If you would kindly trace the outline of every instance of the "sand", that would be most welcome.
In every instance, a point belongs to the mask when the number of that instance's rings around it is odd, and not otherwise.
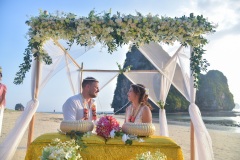
[[[240,158],[239,150],[240,144],[240,133],[236,133],[229,131],[224,131],[217,129],[208,129],[210,135],[212,139],[213,146],[214,156],[216,160],[239,160]],[[39,136],[45,133],[56,132],[59,127],[62,120],[62,114],[44,113],[36,113],[35,116],[34,134],[33,137],[34,139]],[[170,138],[172,138],[182,149],[185,159],[188,160],[190,159],[190,129],[189,124],[185,123],[184,125],[177,122],[170,122],[168,126],[169,130]],[[22,111],[5,111],[4,114],[2,130],[2,134],[0,138],[0,142],[2,142],[13,127],[17,119],[21,115]],[[24,160],[26,152],[27,146],[28,130],[27,130],[21,141],[13,158],[15,160]],[[156,118],[153,123],[156,127],[156,135],[160,134],[159,133],[159,125]],[[123,122],[123,116],[119,115],[114,115],[122,126]],[[215,128],[213,127],[209,127],[207,124],[207,128]]]

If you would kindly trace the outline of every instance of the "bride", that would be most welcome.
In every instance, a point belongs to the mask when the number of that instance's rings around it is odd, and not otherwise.
[[[127,94],[128,95],[128,99],[131,103],[131,105],[126,108],[125,118],[125,122],[140,123],[152,123],[152,114],[151,112],[152,108],[150,104],[148,102],[148,92],[144,85],[140,84],[132,84]]]

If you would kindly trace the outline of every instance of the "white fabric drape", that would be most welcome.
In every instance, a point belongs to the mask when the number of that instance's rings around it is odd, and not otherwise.
[[[25,109],[21,115],[16,122],[14,127],[7,136],[1,144],[0,147],[0,159],[3,160],[11,160],[14,155],[17,148],[27,128],[29,124],[39,105],[39,101],[36,99],[31,99],[27,104]],[[36,89],[36,78],[32,79],[32,97],[34,97],[33,94],[37,92]],[[34,60],[33,69],[34,71],[36,68],[35,62]],[[36,72],[32,72],[34,73],[34,76],[32,77],[36,77]]]
[[[139,47],[139,51],[153,64],[156,69],[170,81],[172,81],[172,85],[188,100],[189,95],[188,94],[181,70],[180,66],[178,65],[176,66],[174,76],[172,80],[171,79],[169,76],[170,75],[166,75],[163,70],[164,66],[166,66],[172,61],[168,61],[171,59],[171,56],[165,51],[163,49],[159,44],[151,42],[151,43],[143,45],[144,46]],[[181,50],[184,48],[180,47],[176,52],[176,53],[181,52]]]
[[[162,79],[160,95],[160,100],[163,102],[165,102],[167,98],[167,96],[169,92],[172,82],[175,73],[177,62],[177,58],[178,50],[174,55],[168,62],[164,67],[163,70],[164,75],[162,75]],[[160,135],[169,137],[169,133],[168,129],[167,124],[166,112],[164,108],[160,108],[159,113],[159,119],[160,131]]]
[[[158,97],[157,98],[156,102],[160,100],[164,102],[165,102],[171,85],[173,82],[174,77],[177,63],[177,57],[178,51],[182,48],[180,47],[176,52],[173,57],[171,57],[163,50],[161,46],[155,43],[149,43],[151,44],[144,45],[139,48],[139,49],[144,56],[155,66],[161,75],[161,81],[157,84],[162,87],[160,87],[160,96]],[[169,134],[167,124],[166,113],[165,109],[160,108],[159,113],[159,115],[160,135],[165,136],[169,136]],[[179,83],[176,83],[176,86],[179,86]],[[155,80],[156,79],[152,80],[155,81]]]
[[[122,73],[134,84],[142,84],[147,88],[149,89],[149,99],[154,103],[157,105],[157,103],[155,103],[159,100],[160,94],[160,90],[161,78],[159,73],[157,72],[150,73],[144,72],[134,72],[134,70],[131,70],[133,71]]]
[[[74,94],[78,93],[79,89],[79,71],[80,67],[79,65],[74,63],[73,60],[77,59],[78,58],[91,49],[93,48],[87,47],[76,46],[76,44],[73,45],[71,50],[67,50],[67,49],[63,47],[65,46],[65,42],[60,40],[59,41],[55,41],[51,39],[45,43],[43,47],[43,48],[48,54],[52,59],[52,64],[50,65],[43,65],[42,80],[41,78],[40,85],[42,89],[48,82],[52,77],[64,68],[66,68],[67,75],[72,91]],[[71,54],[71,57],[67,54]]]
[[[33,116],[37,109],[39,104],[38,100],[32,100],[28,102],[26,107],[22,114],[18,119],[16,122],[14,127],[8,135],[1,144],[0,147],[0,159],[3,160],[11,160],[14,155],[17,148],[28,126]]]
[[[195,156],[195,160],[213,160],[214,158],[212,147],[212,141],[210,136],[202,119],[200,111],[198,107],[195,103],[196,93],[196,88],[194,88],[194,77],[189,75],[190,71],[190,63],[186,63],[186,61],[189,61],[189,58],[185,56],[181,55],[178,56],[181,66],[183,76],[184,74],[184,78],[185,84],[190,87],[188,87],[189,96],[188,98],[190,103],[189,110],[190,117],[194,127],[194,139],[196,140],[194,144]],[[185,64],[189,64],[188,70]]]

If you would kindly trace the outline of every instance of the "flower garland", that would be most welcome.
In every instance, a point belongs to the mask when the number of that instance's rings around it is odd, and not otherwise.
[[[208,64],[206,60],[201,58],[204,53],[203,46],[207,44],[207,39],[203,38],[203,34],[214,33],[216,26],[209,22],[201,15],[195,16],[192,12],[189,17],[185,16],[174,18],[148,14],[147,16],[143,16],[141,13],[137,12],[137,15],[122,15],[118,12],[111,16],[111,12],[104,13],[103,15],[99,14],[92,10],[87,17],[83,17],[77,18],[75,14],[71,13],[63,13],[57,12],[55,15],[40,11],[40,15],[38,17],[32,16],[26,23],[30,28],[27,34],[28,38],[28,46],[25,50],[24,63],[20,64],[20,69],[17,73],[13,83],[17,84],[21,84],[31,66],[31,63],[33,56],[39,60],[43,60],[46,64],[51,64],[52,60],[43,49],[43,44],[48,40],[53,39],[57,40],[62,39],[68,40],[69,48],[75,41],[78,45],[91,47],[100,42],[103,46],[107,46],[109,54],[117,50],[117,47],[133,42],[137,47],[150,42],[162,42],[168,44],[172,44],[176,41],[180,42],[181,44],[185,46],[189,45],[193,47],[193,51],[194,59],[191,59],[191,69],[194,77],[197,78],[203,68],[203,71]],[[196,80],[195,83],[199,83]]]
[[[93,103],[91,107],[92,113],[92,120],[96,121],[97,119],[96,107]],[[87,120],[88,120],[89,114],[89,108],[88,110],[85,104],[84,106],[84,111],[83,109],[84,114],[84,118],[82,119]]]
[[[135,117],[131,115],[129,118],[129,122],[130,122],[134,123],[135,121]]]
[[[137,115],[138,115],[139,112],[141,108],[140,109],[141,105],[142,104],[140,104],[135,112],[134,113],[134,108],[135,107],[131,106],[132,111],[131,109],[131,114],[128,119],[130,123],[131,122],[134,123]]]

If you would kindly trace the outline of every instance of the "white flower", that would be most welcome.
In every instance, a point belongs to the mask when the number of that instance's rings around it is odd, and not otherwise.
[[[113,129],[110,133],[110,137],[113,138],[115,137],[115,130]]]
[[[138,141],[138,142],[142,143],[140,142],[144,142],[145,141],[141,138],[139,138]]]
[[[124,142],[125,142],[129,139],[130,139],[128,135],[124,134],[123,133],[122,140]]]
[[[49,156],[48,158],[51,159],[56,159],[57,158],[54,152],[52,152]]]
[[[81,159],[81,156],[77,151],[79,147],[79,146],[75,144],[75,140],[73,140],[62,142],[58,139],[55,139],[51,141],[54,146],[49,145],[49,146],[43,148],[42,156],[40,158],[41,160],[50,159],[54,160],[71,159]]]
[[[36,48],[32,48],[32,50],[31,50],[33,54],[37,52],[38,50]]]
[[[119,18],[115,20],[116,23],[121,24],[122,23],[122,19]]]
[[[65,155],[66,160],[67,159],[70,159],[72,157],[72,153],[71,152],[67,152]]]
[[[149,95],[149,89],[147,88],[145,88],[145,94],[148,95]]]
[[[89,132],[84,133],[83,137],[88,137],[92,136],[92,132],[91,131],[87,131]]]

